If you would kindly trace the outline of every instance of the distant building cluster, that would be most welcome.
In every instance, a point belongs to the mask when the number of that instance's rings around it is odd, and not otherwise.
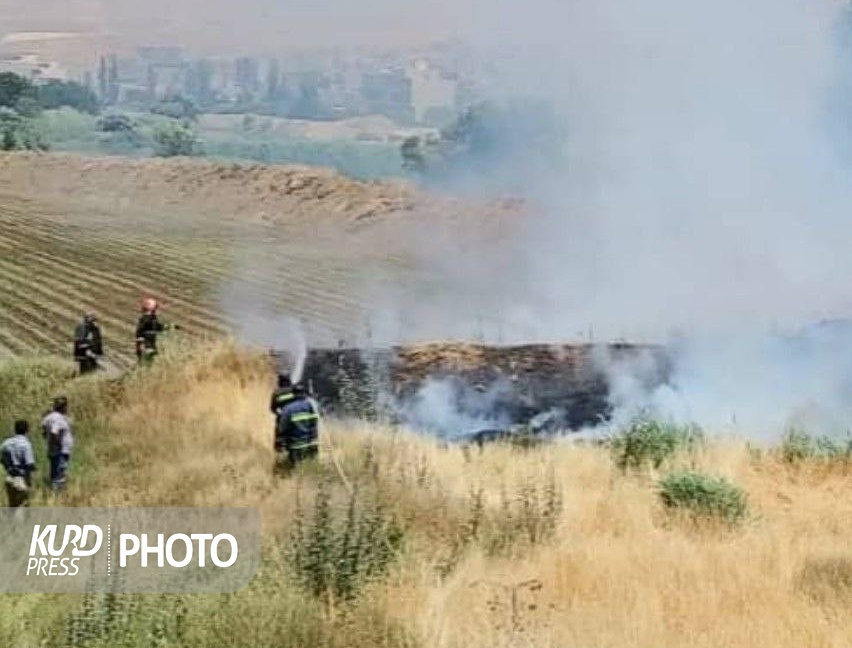
[[[234,58],[214,57],[195,59],[188,57],[180,47],[139,47],[132,57],[102,56],[95,74],[86,78],[104,103],[134,107],[147,107],[157,102],[190,101],[200,110],[208,112],[255,112],[301,119],[331,120],[370,114],[383,115],[401,124],[435,124],[457,113],[470,97],[472,84],[443,57],[422,53],[377,56],[332,54],[297,55],[287,59],[263,59],[246,56]]]
[[[77,81],[89,87],[104,105],[136,110],[154,110],[160,104],[190,105],[193,110],[217,113],[255,113],[310,120],[333,120],[366,115],[383,115],[402,125],[445,125],[481,95],[483,73],[458,43],[444,43],[417,50],[377,53],[362,51],[323,50],[295,53],[279,58],[209,56],[205,58],[190,57],[181,46],[138,46],[131,55],[120,43],[93,40],[89,34],[66,32],[11,32],[0,38],[0,72],[13,72],[38,83],[53,81]]]

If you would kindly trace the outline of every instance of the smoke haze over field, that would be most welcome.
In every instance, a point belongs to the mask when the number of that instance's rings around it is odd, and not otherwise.
[[[650,403],[670,415],[716,425],[721,417],[775,428],[815,402],[848,421],[845,403],[848,370],[844,337],[799,348],[794,361],[790,346],[770,331],[791,331],[821,319],[852,317],[852,220],[852,179],[838,152],[837,94],[849,88],[841,82],[837,28],[844,4],[818,0],[722,0],[700,3],[671,0],[469,0],[420,3],[383,0],[249,0],[239,3],[222,0],[31,2],[26,5],[0,0],[0,15],[16,28],[55,29],[58,16],[75,16],[81,29],[103,30],[138,42],[181,43],[198,52],[285,51],[293,47],[392,46],[463,36],[496,71],[501,98],[536,96],[554,106],[568,133],[567,162],[528,179],[526,189],[533,217],[508,241],[486,248],[458,247],[451,232],[417,231],[417,248],[432,280],[422,292],[404,284],[396,294],[383,284],[371,326],[388,338],[482,337],[492,341],[564,340],[593,334],[595,339],[666,340],[675,332],[681,339],[672,392],[623,396],[624,407]],[[269,338],[277,316],[250,324]],[[528,161],[522,153],[512,162],[522,178]]]
[[[790,333],[819,320],[852,317],[852,254],[850,171],[841,161],[838,124],[851,118],[831,111],[844,104],[841,72],[838,27],[844,5],[797,0],[700,3],[617,0],[535,1],[531,3],[496,3],[473,39],[502,69],[504,94],[545,97],[558,107],[569,131],[568,164],[541,176],[527,187],[539,214],[509,250],[449,253],[443,245],[433,263],[448,289],[427,303],[403,301],[406,318],[434,327],[425,334],[467,336],[478,332],[498,341],[562,340],[591,332],[597,337],[663,341],[678,333],[672,385],[652,393],[615,394],[624,416],[642,406],[672,418],[693,420],[717,428],[724,423],[755,433],[771,434],[796,421],[834,434],[848,426],[852,365],[845,350],[852,342],[849,332],[797,346],[775,332]],[[522,174],[524,156],[514,161]]]
[[[491,33],[484,27],[479,46],[493,51],[504,71],[506,95],[528,93],[546,96],[558,106],[569,130],[568,163],[528,186],[541,213],[512,252],[486,271],[457,273],[442,253],[441,271],[457,280],[480,312],[499,318],[506,337],[562,338],[592,329],[599,336],[662,339],[671,332],[797,325],[810,320],[851,314],[852,294],[838,278],[852,275],[852,259],[846,249],[852,232],[845,216],[851,198],[848,178],[831,143],[828,109],[834,82],[836,6],[796,0],[692,4],[665,0],[638,3],[625,0],[557,2],[538,0],[518,10],[502,2],[493,18],[503,29]],[[479,315],[470,311],[463,328]],[[514,55],[498,56],[506,48]]]
[[[228,0],[35,0],[23,3],[18,0],[0,0],[0,37],[5,29],[36,31],[78,31],[110,34],[128,46],[147,44],[178,44],[198,53],[216,54],[284,52],[300,48],[327,48],[357,46],[385,47],[414,45],[454,35],[461,25],[470,25],[475,19],[477,6],[471,3],[456,3],[443,0],[429,3],[380,0],[246,0],[238,3]]]

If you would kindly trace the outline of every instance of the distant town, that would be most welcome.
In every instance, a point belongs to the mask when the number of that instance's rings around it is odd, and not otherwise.
[[[148,110],[157,103],[178,100],[192,102],[199,112],[228,114],[251,113],[303,120],[331,121],[369,115],[383,115],[401,126],[438,126],[446,124],[483,95],[487,74],[460,42],[445,42],[411,51],[376,52],[333,50],[294,53],[278,57],[235,56],[195,58],[179,45],[138,46],[132,53],[104,50],[95,53],[90,46],[85,57],[72,45],[84,37],[73,33],[49,32],[12,32],[0,39],[0,72],[13,72],[39,84],[55,81],[77,81],[94,92],[104,107],[114,106],[131,111]]]

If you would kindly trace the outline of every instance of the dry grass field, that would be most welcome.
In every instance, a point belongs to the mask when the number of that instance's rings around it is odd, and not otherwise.
[[[353,422],[327,421],[322,432],[322,465],[286,480],[271,473],[270,421],[265,409],[271,378],[265,361],[229,346],[197,349],[116,383],[77,381],[70,389],[80,431],[80,452],[65,505],[125,505],[252,506],[262,512],[265,560],[256,579],[245,590],[226,596],[125,597],[124,616],[106,621],[97,614],[102,599],[74,597],[7,597],[0,601],[0,644],[20,646],[286,646],[567,647],[844,647],[852,644],[848,611],[852,596],[850,469],[846,461],[805,460],[791,464],[773,450],[759,451],[736,439],[711,440],[692,452],[679,454],[657,469],[623,474],[605,447],[559,443],[528,449],[497,445],[474,451],[450,447],[399,430]],[[693,520],[666,512],[658,493],[660,476],[682,465],[729,479],[748,493],[748,516],[736,527]],[[293,549],[307,550],[334,563],[334,548],[351,505],[372,539],[363,546],[365,559],[381,560],[382,569],[356,584],[353,597],[327,579],[311,594],[318,573],[292,562]],[[329,501],[330,524],[317,523],[318,501]],[[375,555],[387,541],[394,544],[391,556]],[[298,536],[299,524],[310,530]]]

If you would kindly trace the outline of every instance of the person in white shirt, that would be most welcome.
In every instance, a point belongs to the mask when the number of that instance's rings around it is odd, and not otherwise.
[[[74,443],[71,420],[68,416],[68,401],[66,397],[58,397],[54,399],[53,410],[42,420],[42,428],[47,444],[47,452],[50,464],[50,483],[54,493],[63,490],[67,482],[67,472]]]

